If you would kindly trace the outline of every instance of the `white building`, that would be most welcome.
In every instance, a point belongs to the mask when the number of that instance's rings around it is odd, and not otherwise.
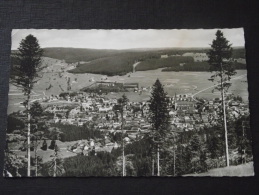
[[[161,58],[168,58],[168,55],[166,53],[165,55],[161,55]]]
[[[206,53],[185,53],[181,56],[188,56],[193,57],[195,63],[196,62],[202,62],[210,60],[209,59]]]

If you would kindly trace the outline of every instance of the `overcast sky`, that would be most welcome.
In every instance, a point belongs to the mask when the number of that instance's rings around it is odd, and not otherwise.
[[[27,35],[31,34],[37,37],[42,48],[49,47],[65,47],[84,48],[107,49],[117,49],[140,48],[149,48],[172,47],[209,47],[212,41],[215,37],[216,29],[208,30],[201,29],[191,30],[53,30],[43,29],[39,30],[35,29],[14,29],[12,32],[12,49],[17,49],[21,40],[25,38]],[[237,29],[221,29],[226,37],[233,46],[244,46],[244,33],[242,27]]]

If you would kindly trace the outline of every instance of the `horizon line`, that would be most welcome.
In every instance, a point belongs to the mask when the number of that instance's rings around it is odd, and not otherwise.
[[[138,48],[123,48],[119,49],[109,48],[93,48],[77,47],[62,47],[56,46],[58,47],[42,47],[42,49],[51,48],[65,48],[80,49],[84,49],[101,50],[138,50],[143,49],[141,50],[148,49],[207,49],[212,48],[208,46],[206,47],[146,47],[140,48],[142,47]],[[245,48],[245,46],[232,46],[232,48]],[[11,51],[16,50],[18,50],[18,48],[14,49],[11,49]]]

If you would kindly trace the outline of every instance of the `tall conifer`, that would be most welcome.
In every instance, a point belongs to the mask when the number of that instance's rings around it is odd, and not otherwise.
[[[217,38],[212,41],[211,48],[208,53],[209,60],[208,61],[210,65],[210,69],[213,73],[213,74],[209,80],[218,82],[218,85],[214,88],[221,92],[222,107],[223,119],[223,125],[225,133],[225,150],[226,162],[226,166],[229,166],[228,136],[227,123],[226,113],[225,102],[225,94],[231,85],[230,81],[232,76],[236,74],[233,64],[231,61],[232,51],[231,44],[229,44],[229,42],[224,36],[222,31],[218,30],[216,33],[216,37]]]
[[[169,123],[169,110],[168,108],[169,102],[166,94],[161,83],[160,82],[158,78],[152,88],[151,97],[149,101],[149,118],[150,122],[152,125],[153,130],[151,133],[151,138],[153,142],[153,143],[157,148],[157,174],[159,177],[160,173],[160,167],[159,162],[160,154],[159,149],[164,141],[165,141],[167,135]]]
[[[43,68],[41,65],[41,59],[43,52],[38,42],[37,38],[32,35],[28,35],[27,37],[20,42],[20,45],[16,54],[17,64],[13,65],[12,70],[11,83],[21,89],[25,97],[25,101],[22,103],[25,107],[27,115],[27,125],[28,123],[27,138],[28,145],[27,149],[28,163],[27,172],[27,176],[30,177],[30,169],[31,165],[30,158],[31,158],[30,149],[31,125],[31,120],[30,107],[31,95],[34,84],[36,83],[41,76],[40,73]]]

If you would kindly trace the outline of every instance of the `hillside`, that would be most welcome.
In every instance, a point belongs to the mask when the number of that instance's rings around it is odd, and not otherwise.
[[[165,66],[159,65],[162,67],[167,67],[162,70],[164,72],[177,71],[175,72],[182,71],[196,71],[200,72],[205,71],[210,71],[210,64],[209,66],[208,62],[189,62],[181,66],[174,64],[171,65],[173,66]],[[233,66],[234,66],[236,70],[246,70],[246,64],[239,63],[237,62],[233,62]]]
[[[87,63],[79,64],[75,69],[68,71],[71,73],[88,73],[101,74],[110,76],[119,75],[124,75],[132,71],[133,69],[132,65],[133,65],[135,61],[140,61],[143,57],[146,58],[145,54],[143,53],[123,53],[121,54],[108,57],[100,58]]]
[[[44,48],[44,56],[51,58],[62,60],[66,60],[64,61],[68,63],[73,63],[82,61],[86,62],[101,58],[108,57],[120,54],[126,52],[122,50],[111,50],[91,49],[71,48],[62,48],[56,47],[58,48]]]
[[[207,176],[216,177],[229,176],[234,177],[232,176],[236,177],[247,176],[254,176],[254,169],[253,164],[251,161],[250,163],[234,166],[226,167],[222,168],[212,169],[207,172],[198,174],[193,174],[183,175],[185,176],[189,176],[202,177]]]
[[[166,58],[148,59],[144,61],[140,62],[140,63],[136,68],[137,71],[141,71],[150,70],[167,67],[172,67],[179,66],[180,63],[192,63],[194,62],[193,58],[188,56],[189,57],[181,56],[171,56],[167,58]]]
[[[136,68],[137,71],[142,71],[155,69],[162,68],[168,68],[164,71],[208,71],[208,65],[203,63],[194,63],[192,57],[185,57],[179,56],[187,52],[200,53],[208,52],[208,48],[174,48],[130,49],[125,50],[95,49],[66,48],[56,47],[58,48],[44,48],[44,56],[54,59],[61,60],[69,64],[76,63],[76,67],[73,69],[67,71],[70,73],[78,74],[83,73],[89,73],[106,75],[111,76],[120,75],[124,75],[128,73],[133,71],[133,65],[136,61],[140,62]],[[234,48],[233,53],[233,58],[245,58],[245,48]],[[179,63],[186,63],[185,68],[179,69]],[[247,67],[238,65],[237,68],[240,69],[244,69]],[[168,58],[161,58],[161,55],[168,55]],[[15,64],[15,59],[12,57],[12,63]],[[13,55],[16,51],[12,51]],[[173,55],[179,55],[177,56],[171,56]]]

